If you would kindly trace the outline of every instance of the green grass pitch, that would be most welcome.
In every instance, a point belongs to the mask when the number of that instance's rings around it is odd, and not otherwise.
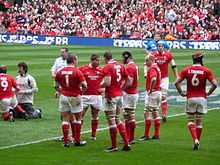
[[[128,152],[105,153],[104,150],[110,143],[108,131],[104,130],[98,132],[96,142],[89,139],[91,133],[86,133],[90,128],[90,115],[88,110],[83,128],[83,132],[82,139],[87,140],[88,144],[84,147],[77,148],[73,146],[67,149],[62,146],[62,143],[55,140],[45,140],[61,136],[59,115],[57,108],[58,103],[54,96],[53,82],[50,75],[50,69],[56,57],[58,57],[61,46],[31,45],[12,45],[0,44],[0,64],[6,64],[8,67],[8,73],[14,76],[17,74],[17,63],[23,61],[27,62],[29,66],[29,72],[36,78],[39,90],[35,97],[35,106],[43,109],[44,115],[42,119],[25,121],[23,120],[17,120],[13,123],[5,122],[0,119],[0,164],[4,165],[11,164],[43,165],[52,164],[97,165],[127,164],[146,165],[150,164],[155,165],[165,164],[170,165],[204,165],[208,164],[212,165],[219,164],[220,158],[220,134],[219,109],[211,111],[205,116],[203,133],[200,150],[196,152],[192,151],[192,142],[186,126],[186,119],[185,115],[169,118],[167,123],[161,125],[161,139],[158,141],[138,142],[132,146],[132,151]],[[128,50],[132,52],[134,58],[140,69],[140,77],[139,90],[144,90],[143,66],[144,54],[144,50],[140,49],[115,48],[111,47],[95,47],[73,46],[67,46],[71,52],[76,53],[79,58],[79,66],[89,62],[89,58],[92,53],[98,53],[101,57],[106,50],[110,50],[115,58],[120,60],[122,51]],[[201,51],[206,55],[204,61],[205,65],[212,69],[218,81],[220,77],[220,51]],[[173,55],[178,66],[178,70],[182,69],[185,65],[191,64],[191,54],[195,51],[191,50],[172,50]],[[144,128],[143,122],[143,103],[140,102],[136,111],[137,113],[136,118],[139,123],[136,130],[136,138],[142,136]],[[184,112],[184,101],[176,102],[171,100],[169,106],[169,115],[172,116],[176,114],[180,114]],[[214,96],[210,100],[210,108],[219,108],[220,93],[218,89]],[[107,125],[102,111],[100,113],[100,123],[99,128],[105,128]],[[34,142],[40,143],[18,146],[16,145]],[[175,80],[170,70],[170,77],[171,83]],[[118,144],[121,139],[118,135]],[[118,148],[122,148],[121,143]],[[6,146],[11,148],[4,149]]]

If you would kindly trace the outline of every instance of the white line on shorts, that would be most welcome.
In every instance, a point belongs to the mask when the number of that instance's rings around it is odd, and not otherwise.
[[[21,146],[25,146],[27,145],[39,143],[48,141],[55,140],[61,137],[59,136],[55,137],[54,137],[42,139],[30,142],[23,143],[12,145],[0,147],[0,150],[8,149]],[[184,113],[177,113],[179,114],[169,115],[168,118],[182,116],[186,114]],[[105,128],[101,128],[97,129],[97,131],[101,131],[106,130],[109,128],[107,127],[103,127]],[[207,110],[210,111],[220,109],[220,107],[215,107],[217,108],[211,108]],[[86,130],[88,131],[83,131],[82,134],[86,134],[91,132],[91,130]],[[143,120],[135,122],[138,123],[136,124],[142,123],[145,121]]]

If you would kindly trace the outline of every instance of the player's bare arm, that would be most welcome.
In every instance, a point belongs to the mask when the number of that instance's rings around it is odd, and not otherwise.
[[[82,81],[80,85],[82,88],[82,92],[85,92],[87,89],[87,85],[86,81]]]
[[[173,73],[176,79],[178,76],[177,66],[174,60],[173,58],[171,62],[171,68],[172,66]]]
[[[211,82],[210,80],[211,86],[208,92],[207,91],[207,96],[209,96],[214,92],[218,85],[217,82],[216,78],[215,80],[214,78]]]
[[[183,78],[182,80],[179,76],[176,80],[175,85],[178,92],[182,97],[185,97],[186,95],[186,93],[182,91],[181,85],[180,85],[183,80]]]
[[[156,84],[156,77],[154,77],[151,79],[149,93],[147,94],[151,94],[152,93],[154,88]]]
[[[122,89],[124,90],[132,86],[133,82],[134,79],[132,77],[128,76],[128,78],[125,82]]]
[[[171,52],[171,48],[170,47],[167,51],[169,54]]]
[[[103,80],[104,81],[102,81],[100,86],[102,87],[100,88],[104,88],[107,87],[111,85],[111,77],[109,76],[105,76]]]

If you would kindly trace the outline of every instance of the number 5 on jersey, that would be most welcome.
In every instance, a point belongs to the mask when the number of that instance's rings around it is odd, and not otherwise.
[[[119,65],[115,65],[114,68],[116,71],[117,78],[117,82],[119,82],[121,79],[121,66]]]

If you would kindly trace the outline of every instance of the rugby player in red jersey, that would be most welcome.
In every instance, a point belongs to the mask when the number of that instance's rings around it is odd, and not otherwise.
[[[14,121],[13,112],[9,110],[14,109],[15,109],[16,112],[21,113],[22,117],[24,117],[27,121],[27,115],[26,113],[18,104],[14,91],[19,91],[19,89],[16,83],[16,81],[11,75],[7,74],[7,66],[4,65],[0,67],[0,113],[2,113],[3,120],[8,121],[6,120]]]
[[[161,102],[161,86],[160,88],[161,80],[161,73],[160,69],[156,63],[155,62],[155,58],[153,55],[149,54],[145,57],[145,63],[147,66],[148,67],[146,81],[146,87],[145,106],[145,111],[144,115],[145,121],[145,129],[144,136],[141,137],[140,140],[149,140],[150,138],[151,117],[151,115],[152,115],[154,122],[154,134],[152,138],[153,139],[159,139],[160,137],[160,121],[159,110]]]
[[[64,141],[64,147],[69,147],[68,138],[69,129],[71,124],[72,129],[73,133],[75,146],[81,146],[86,144],[86,141],[81,141],[80,139],[81,127],[82,113],[83,109],[82,105],[81,90],[86,90],[87,86],[87,84],[83,75],[81,71],[77,68],[76,69],[77,59],[75,55],[68,55],[67,60],[67,66],[64,67],[59,70],[56,74],[55,80],[56,82],[56,90],[60,93],[59,102],[59,111],[61,112],[62,120],[62,126]],[[69,123],[72,118],[76,119],[70,123]]]
[[[186,97],[187,97],[186,110],[186,111],[188,118],[188,128],[192,137],[194,144],[193,148],[194,150],[198,150],[199,149],[201,133],[202,133],[202,123],[203,115],[208,112],[207,111],[207,96],[211,95],[217,87],[217,81],[213,74],[211,70],[204,66],[203,65],[203,56],[200,52],[196,52],[192,55],[193,65],[185,67],[180,73],[175,83],[177,90],[181,96]],[[181,82],[186,79],[187,86],[186,93],[184,92],[183,91],[181,87]],[[210,82],[211,86],[208,91],[209,92],[206,92],[207,80]]]
[[[104,151],[109,152],[113,152],[118,150],[117,145],[117,129],[122,137],[124,144],[123,150],[125,151],[129,151],[130,150],[130,146],[129,144],[125,126],[123,122],[120,121],[120,112],[122,109],[122,89],[124,85],[128,83],[129,79],[125,69],[123,65],[114,60],[111,53],[109,52],[105,52],[104,55],[104,60],[106,64],[103,69],[104,78],[101,87],[105,88],[105,107],[104,109],[108,123],[112,146]]]
[[[169,88],[169,84],[168,69],[169,64],[171,64],[172,69],[174,74],[174,77],[177,78],[178,74],[177,69],[173,56],[168,52],[164,50],[164,45],[161,43],[157,43],[158,51],[154,52],[153,54],[155,58],[155,61],[159,67],[161,72],[161,84],[162,100],[161,104],[162,114],[162,118],[165,123],[167,120],[167,114],[168,116],[167,108],[168,110],[167,103],[167,93]]]
[[[122,53],[122,58],[124,65],[125,63],[125,68],[130,78],[130,84],[124,89],[123,100],[123,105],[125,122],[126,130],[129,141],[130,144],[134,143],[134,135],[136,124],[135,115],[135,111],[138,100],[138,81],[139,77],[138,72],[138,67],[133,60],[132,54],[130,52],[126,51]]]
[[[87,90],[83,93],[82,97],[83,105],[83,119],[90,105],[91,109],[91,118],[92,116],[91,123],[91,130],[92,130],[91,134],[91,138],[92,140],[96,140],[96,131],[98,127],[98,124],[99,120],[98,115],[99,111],[103,108],[102,98],[100,85],[102,80],[103,80],[102,68],[100,67],[99,66],[99,62],[100,60],[99,55],[95,54],[92,54],[90,58],[90,63],[79,68],[83,74],[87,83],[88,87]]]
[[[13,114],[9,112],[10,108],[12,108],[16,107],[17,103],[17,100],[13,91],[13,88],[18,90],[17,86],[16,81],[13,77],[8,74],[7,73],[7,66],[1,66],[0,69],[0,111],[2,114],[2,116],[5,121],[10,120],[10,121],[14,121],[13,116]]]

